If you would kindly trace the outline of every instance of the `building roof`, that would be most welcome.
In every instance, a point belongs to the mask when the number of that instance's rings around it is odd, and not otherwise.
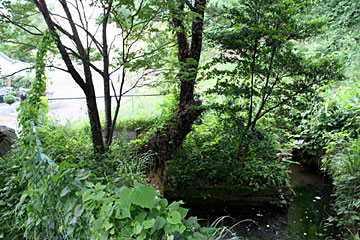
[[[27,63],[17,60],[12,59],[4,54],[0,52],[0,74],[3,75],[9,75],[21,70],[27,68],[31,66],[31,64]]]

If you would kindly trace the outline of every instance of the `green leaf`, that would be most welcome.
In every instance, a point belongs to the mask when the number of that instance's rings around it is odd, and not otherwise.
[[[189,210],[190,209],[183,208],[181,207],[177,210],[180,212],[182,220],[183,219],[186,217],[186,216]]]
[[[179,209],[180,205],[180,204],[184,203],[181,201],[177,201],[179,202],[172,202],[168,207],[168,208],[170,212],[175,211],[177,211]]]
[[[156,231],[162,229],[166,223],[166,219],[163,217],[157,216],[159,217],[156,217],[154,225],[151,230],[151,234],[152,234]]]
[[[154,219],[158,216],[160,215],[160,210],[156,209],[158,208],[153,207],[148,215],[147,219],[148,218],[149,219],[153,218]]]
[[[71,190],[67,187],[66,187],[61,191],[60,196],[61,197],[63,197],[67,195]]]
[[[85,191],[82,196],[82,201],[85,202],[91,199],[92,191],[90,188],[89,190]]]
[[[151,187],[141,186],[136,186],[134,190],[131,195],[131,200],[133,203],[138,205],[142,207],[151,209],[155,203],[155,198],[157,195],[156,191],[155,189]]]
[[[106,185],[102,185],[99,181],[95,186],[95,190],[98,191],[104,190],[106,187]]]
[[[118,193],[119,195],[119,201],[118,201],[120,209],[121,208],[125,208],[129,209],[131,204],[131,197],[132,193],[134,190],[124,186],[124,187],[121,188]]]
[[[97,195],[93,196],[93,200],[100,201],[103,199],[106,193],[103,191],[101,191],[97,193],[95,194]]]
[[[144,232],[139,233],[141,234],[135,239],[138,240],[142,240],[146,239],[146,232],[142,231]]]
[[[117,208],[115,214],[115,218],[120,219],[131,218],[131,214],[129,208]]]
[[[111,216],[113,212],[113,208],[114,210],[112,202],[108,202],[104,204],[101,208],[100,213],[105,216]]]
[[[136,221],[142,224],[144,221],[147,215],[147,212],[143,211],[140,212],[135,216],[134,221]]]
[[[26,193],[22,195],[18,204],[17,203],[17,207],[22,205],[28,195],[27,193]]]
[[[133,229],[133,233],[134,235],[138,235],[143,229],[142,225],[138,222],[135,222],[135,225]]]
[[[76,217],[82,216],[80,215],[83,213],[84,209],[83,205],[79,205],[75,208],[74,215]]]
[[[169,222],[171,224],[178,224],[180,223],[181,225],[181,214],[177,211],[172,211],[174,212],[170,212],[167,218],[167,222]]]
[[[189,217],[186,221],[186,226],[187,224],[188,228],[193,228],[197,229],[200,228],[200,225],[199,225],[197,217]]]
[[[163,209],[164,209],[168,206],[168,202],[167,199],[160,199],[158,203],[161,207]]]
[[[133,230],[131,226],[130,225],[126,225],[126,226],[121,228],[121,236],[124,237],[130,238],[132,234]]]
[[[184,232],[186,229],[185,225],[181,225],[179,229],[180,234],[181,233],[185,233]]]
[[[104,225],[105,231],[107,231],[113,227],[113,224],[108,221],[105,221]]]
[[[145,220],[143,223],[143,225],[144,229],[148,229],[153,227],[154,225],[156,220],[155,219],[151,219],[149,220]]]
[[[194,238],[193,239],[197,240],[201,239],[205,239],[204,238],[199,232],[195,232],[193,235]]]
[[[79,180],[83,180],[89,177],[90,175],[90,173],[89,172],[85,172],[84,168],[83,170],[82,168],[78,173],[75,179],[76,180],[81,181]]]

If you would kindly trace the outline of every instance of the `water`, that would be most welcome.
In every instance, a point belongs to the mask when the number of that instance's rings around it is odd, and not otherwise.
[[[218,217],[227,215],[232,217],[233,219],[228,218],[218,225],[232,226],[235,224],[234,230],[238,239],[259,240],[309,240],[324,239],[327,234],[323,229],[324,222],[328,215],[329,209],[331,189],[327,179],[312,169],[298,166],[291,166],[292,173],[291,178],[292,185],[296,196],[290,204],[288,208],[284,208],[271,206],[219,206],[210,208],[190,206],[192,214],[202,217],[201,222],[205,225],[209,225]]]

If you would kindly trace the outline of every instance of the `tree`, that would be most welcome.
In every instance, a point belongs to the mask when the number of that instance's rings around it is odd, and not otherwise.
[[[127,92],[124,88],[127,71],[138,71],[143,70],[143,72],[132,88],[145,76],[149,73],[144,70],[154,67],[149,56],[159,51],[165,46],[154,46],[151,51],[144,51],[145,47],[135,48],[136,43],[144,43],[153,37],[151,33],[155,31],[154,26],[162,10],[156,1],[118,1],[114,0],[90,1],[89,7],[85,2],[78,0],[59,0],[62,12],[58,8],[56,12],[51,12],[45,0],[27,0],[34,4],[43,17],[49,30],[55,41],[57,48],[66,67],[63,71],[68,72],[85,94],[91,128],[92,140],[95,151],[103,152],[111,143],[115,124],[118,116],[122,96]],[[94,73],[99,74],[103,81],[105,108],[105,143],[103,139],[93,80]],[[121,77],[119,89],[116,90],[111,78],[120,69]],[[116,109],[113,117],[111,111],[111,87],[115,95]],[[111,37],[109,31],[110,23],[115,23],[117,27],[117,33]],[[77,64],[82,64],[82,72],[76,69]],[[102,62],[102,67],[98,67],[97,61]],[[95,11],[101,9],[100,13]]]
[[[323,22],[302,17],[300,15],[309,5],[311,1],[294,0],[278,0],[274,1],[256,0],[254,1],[243,1],[226,12],[221,26],[215,26],[209,36],[213,42],[213,46],[221,51],[221,55],[208,65],[209,70],[208,77],[218,79],[215,88],[209,91],[209,94],[218,94],[227,98],[218,102],[217,107],[229,114],[237,127],[241,129],[242,135],[236,155],[237,160],[242,154],[242,164],[246,157],[248,150],[248,140],[255,132],[258,121],[281,106],[288,104],[297,96],[310,93],[332,81],[342,80],[342,75],[339,71],[340,64],[328,57],[322,58],[316,56],[310,59],[300,52],[295,44],[319,33]]]
[[[0,4],[0,51],[4,53],[8,56],[19,60],[29,62],[33,61],[33,51],[37,46],[33,43],[39,42],[45,28],[44,23],[41,19],[39,13],[34,5],[30,2],[24,3],[9,1],[2,1]]]
[[[176,35],[177,42],[178,62],[178,73],[175,79],[179,85],[179,90],[178,105],[171,119],[165,122],[164,126],[149,136],[149,140],[140,147],[140,152],[146,152],[150,151],[154,153],[156,160],[154,168],[163,168],[166,161],[170,160],[172,154],[183,142],[185,138],[190,131],[195,120],[197,120],[204,110],[201,106],[202,104],[195,93],[200,56],[202,50],[204,17],[207,0],[196,0],[191,2],[186,0],[176,0],[173,4],[169,4],[170,18],[170,23]],[[191,23],[191,27],[189,30],[187,19],[192,19]]]
[[[58,68],[69,73],[85,94],[88,108],[93,144],[96,151],[103,151],[112,142],[112,134],[119,112],[121,97],[125,92],[124,85],[127,76],[126,72],[130,70],[134,72],[142,70],[139,80],[155,69],[162,69],[161,55],[166,53],[166,46],[171,42],[171,38],[158,41],[152,39],[159,36],[159,30],[154,27],[167,17],[169,24],[163,22],[160,27],[169,27],[175,35],[178,48],[178,66],[176,79],[179,87],[179,103],[175,114],[166,124],[165,130],[158,131],[151,136],[149,142],[142,147],[142,152],[152,149],[162,161],[168,160],[174,148],[180,145],[191,129],[192,124],[204,110],[198,108],[201,104],[194,94],[198,68],[202,45],[202,34],[204,22],[204,14],[206,6],[206,0],[197,0],[193,2],[182,0],[149,1],[141,0],[122,1],[112,0],[91,1],[90,7],[85,6],[85,2],[78,0],[57,0],[60,5],[55,12],[50,10],[45,0],[25,0],[26,4],[30,2],[35,5],[45,21],[46,25],[53,37],[60,55],[66,66],[66,69]],[[104,81],[105,111],[105,144],[103,140],[93,81],[94,72],[100,75]],[[117,70],[120,70],[121,82],[119,89],[115,92],[111,77]],[[110,40],[108,29],[110,23],[115,23],[119,31],[114,38]],[[110,92],[111,87],[116,95],[116,104],[115,115],[112,117]],[[101,9],[101,13],[96,16],[90,15],[90,10]],[[136,43],[144,43],[151,38],[151,43],[147,42],[143,48],[135,48]],[[82,64],[82,72],[76,69],[77,64]],[[97,18],[95,23],[90,23],[90,18]],[[99,67],[96,62],[101,60],[103,67]],[[95,25],[95,32],[91,28],[90,24]],[[120,41],[120,48],[114,46]],[[69,27],[63,27],[65,23]],[[59,14],[60,9],[63,13]]]

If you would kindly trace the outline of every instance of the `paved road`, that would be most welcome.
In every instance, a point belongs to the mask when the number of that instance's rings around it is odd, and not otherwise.
[[[17,121],[16,123],[17,115],[16,109],[19,105],[19,103],[18,102],[11,105],[10,105],[3,103],[0,104],[0,125],[4,125],[11,128],[17,128]]]
[[[65,122],[68,120],[78,120],[87,117],[87,111],[85,103],[85,100],[73,100],[69,101],[53,101],[49,103],[49,116],[54,117],[58,119],[63,122]],[[11,128],[17,129],[17,115],[18,115],[16,110],[19,106],[19,102],[11,105],[4,104],[0,104],[0,125],[4,125]]]
[[[49,77],[47,81],[47,90],[53,92],[52,98],[78,98],[84,97],[84,93],[71,77],[67,74],[61,71],[56,70],[48,73]],[[73,99],[69,100],[51,100],[49,103],[49,115],[55,117],[64,123],[68,120],[79,120],[87,117],[87,108],[85,99]],[[17,128],[16,120],[17,116],[16,107],[17,109],[20,103],[18,102],[11,105],[11,106],[4,103],[0,103],[0,125],[4,125],[13,128]],[[103,80],[100,78],[95,78],[93,79],[97,97],[103,95]],[[104,110],[104,103],[103,99],[98,99],[98,108],[100,112]],[[117,90],[119,83],[114,83]]]

